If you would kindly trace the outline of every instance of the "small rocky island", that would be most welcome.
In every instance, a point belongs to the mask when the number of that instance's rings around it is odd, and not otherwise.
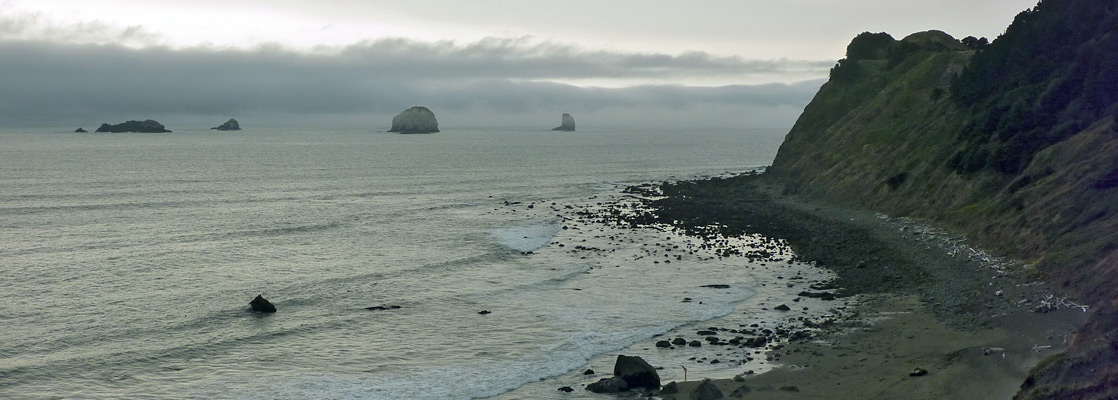
[[[405,134],[416,133],[430,133],[439,132],[438,123],[432,111],[425,107],[419,106],[414,106],[402,112],[394,117],[392,121],[392,128],[387,132],[396,132]]]
[[[166,129],[165,126],[151,119],[143,121],[138,121],[132,120],[122,123],[114,125],[103,123],[95,132],[121,133],[126,132],[151,133],[168,133],[173,132]]]
[[[241,130],[239,123],[236,119],[231,118],[227,121],[221,125],[216,127],[210,128],[211,130],[228,131],[232,131]]]
[[[73,132],[78,133],[84,133],[88,132],[88,131],[81,127],[79,127]]]
[[[575,131],[575,122],[571,114],[567,113],[562,114],[561,126],[551,129],[554,131]]]

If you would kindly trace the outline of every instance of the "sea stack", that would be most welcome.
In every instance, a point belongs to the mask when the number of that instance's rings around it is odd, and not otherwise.
[[[216,127],[211,128],[211,130],[230,131],[241,130],[239,123],[236,119],[231,118],[227,121],[221,125]]]
[[[392,122],[392,126],[389,132],[396,132],[404,134],[417,133],[430,133],[439,132],[438,123],[432,111],[425,107],[419,106],[414,106],[402,112],[393,118]]]
[[[166,129],[165,126],[153,120],[149,119],[148,120],[140,121],[131,120],[126,122],[114,125],[104,123],[94,132],[104,132],[117,133],[128,132],[151,133],[168,133],[173,132]]]
[[[260,294],[249,303],[251,310],[255,312],[266,313],[274,313],[277,311],[275,306],[270,302],[264,298]]]
[[[572,116],[568,113],[563,113],[562,115],[561,126],[551,129],[554,131],[575,131],[575,122]]]

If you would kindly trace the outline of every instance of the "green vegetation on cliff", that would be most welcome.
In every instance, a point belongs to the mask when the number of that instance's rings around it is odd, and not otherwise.
[[[1118,1],[1042,0],[1035,8],[1025,11],[993,42],[971,37],[959,41],[940,31],[921,32],[896,41],[886,33],[864,33],[855,38],[824,84],[793,127],[766,175],[785,186],[785,192],[821,197],[844,204],[932,220],[964,233],[986,248],[1029,263],[1034,274],[1100,309],[1098,313],[1115,313],[1118,306],[1118,123]],[[1084,361],[1087,354],[1095,354],[1091,360],[1118,360],[1118,326],[1101,322],[1087,325],[1097,330],[1082,335],[1104,335],[1110,339],[1078,342],[1065,358],[1044,364],[1021,398],[1106,398],[1118,395],[1118,368],[1094,368],[1098,374],[1070,383],[1062,375],[1103,361]]]

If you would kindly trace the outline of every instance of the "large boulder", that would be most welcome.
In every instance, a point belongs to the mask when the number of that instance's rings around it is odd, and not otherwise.
[[[551,129],[554,131],[575,131],[575,122],[572,116],[568,113],[563,113],[562,115],[561,126]]]
[[[696,387],[691,394],[691,399],[696,400],[715,400],[725,398],[721,391],[710,379],[705,380]]]
[[[269,301],[262,297],[262,295],[259,295],[250,302],[250,309],[255,312],[268,313],[274,313],[277,311],[275,306]]]
[[[131,120],[126,122],[114,125],[104,123],[94,132],[109,132],[114,133],[129,132],[152,133],[168,133],[172,131],[166,129],[165,126],[153,120],[147,119],[149,120],[139,121]]]
[[[430,133],[439,132],[438,123],[432,111],[425,107],[420,106],[416,106],[408,109],[395,116],[392,121],[392,126],[389,132],[408,133]]]
[[[236,119],[231,118],[227,121],[221,125],[216,127],[211,128],[211,130],[228,131],[241,130],[239,123]]]
[[[659,376],[655,368],[638,356],[634,356],[618,355],[614,370],[614,375],[625,380],[630,388],[646,388],[651,390],[655,390],[659,389],[661,385]]]

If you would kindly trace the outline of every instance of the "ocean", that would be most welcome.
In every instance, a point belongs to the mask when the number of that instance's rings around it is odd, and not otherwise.
[[[785,132],[773,130],[611,130],[566,132],[466,129],[423,135],[403,135],[356,129],[270,129],[233,132],[183,131],[167,134],[78,134],[39,129],[0,130],[0,399],[348,399],[599,398],[580,388],[609,374],[616,354],[638,355],[661,367],[663,382],[706,376],[724,377],[767,366],[758,354],[753,361],[720,347],[657,349],[655,341],[680,336],[690,339],[707,326],[771,324],[782,317],[770,308],[802,289],[784,278],[824,281],[828,273],[792,260],[790,250],[777,262],[717,255],[698,240],[665,227],[624,228],[587,217],[612,205],[636,201],[624,187],[642,183],[710,177],[755,170],[771,163]],[[277,314],[250,313],[247,303],[259,294],[276,304]],[[799,316],[822,312],[825,307],[804,298],[811,311],[794,310]],[[761,238],[737,238],[731,245],[748,248]],[[578,389],[570,395],[556,390],[564,385]]]

